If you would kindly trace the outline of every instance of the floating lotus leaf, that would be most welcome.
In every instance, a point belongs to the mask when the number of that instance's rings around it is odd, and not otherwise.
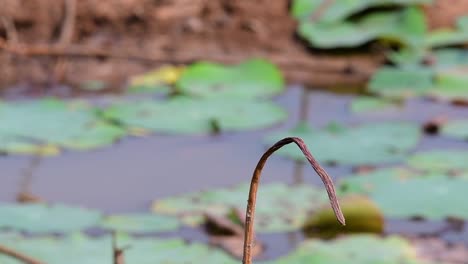
[[[433,86],[432,79],[433,72],[429,69],[405,69],[386,67],[380,69],[372,76],[368,86],[369,91],[386,96],[399,98],[426,94]]]
[[[255,59],[233,66],[226,66],[218,64],[206,62],[201,62],[193,64],[185,69],[176,84],[179,92],[186,95],[199,98],[211,98],[215,97],[230,98],[238,98],[249,99],[269,96],[278,94],[283,91],[284,83],[282,75],[278,68],[274,65],[265,60]]]
[[[434,31],[429,34],[426,40],[426,45],[433,48],[445,46],[461,45],[468,42],[468,26],[467,28],[468,17],[464,16],[459,18],[457,22],[457,29],[451,29],[447,28],[443,29],[438,29]]]
[[[278,183],[265,184],[259,189],[256,209],[255,230],[259,232],[280,232],[300,229],[306,218],[307,214],[325,204],[328,204],[326,192],[310,185],[301,185],[289,186]],[[223,189],[187,194],[179,196],[155,201],[152,207],[154,211],[161,214],[174,215],[180,217],[182,221],[190,225],[197,225],[203,222],[203,214],[207,212],[217,215],[226,215],[234,208],[244,209],[247,204],[246,198],[248,193],[248,185],[244,184],[231,189]]]
[[[414,124],[403,122],[383,122],[381,123],[374,123],[351,127],[340,127],[336,128],[330,127],[318,130],[314,130],[307,124],[301,124],[294,129],[289,131],[278,133],[268,136],[266,142],[270,144],[286,136],[294,136],[301,137],[311,149],[312,152],[319,161],[333,163],[352,165],[375,164],[394,162],[403,160],[408,151],[415,147],[419,140],[420,134],[418,126]],[[279,154],[297,160],[304,160],[302,152],[293,146],[286,146],[278,151]]]
[[[413,155],[409,158],[408,163],[412,167],[424,170],[431,171],[460,171],[468,169],[468,151],[462,150],[436,150],[432,151],[419,152]]]
[[[117,127],[99,120],[94,110],[85,104],[76,102],[68,103],[53,99],[40,100],[21,102],[4,103],[0,104],[0,150],[11,153],[22,153],[44,155],[58,152],[57,147],[64,147],[74,149],[89,149],[111,144],[116,140],[125,134],[123,130]]]
[[[416,8],[408,8],[399,12],[382,12],[372,13],[363,17],[356,21],[342,21],[326,23],[327,22],[313,22],[306,20],[301,22],[298,29],[299,35],[306,39],[314,48],[327,48],[352,47],[359,46],[371,41],[379,39],[385,39],[406,46],[410,46],[415,47],[423,44],[426,31],[426,27],[424,15],[420,9]],[[336,4],[341,6],[341,3]]]
[[[326,8],[321,11],[317,20],[321,22],[334,22],[346,19],[350,16],[370,8],[400,5],[405,6],[415,4],[429,3],[431,0],[362,0],[358,1],[342,1],[326,3]],[[326,0],[293,0],[291,10],[293,16],[298,19],[307,19],[314,15],[322,6]]]
[[[419,260],[415,250],[410,243],[401,237],[393,236],[382,238],[378,236],[370,235],[357,235],[353,236],[349,236],[329,241],[315,240],[307,240],[301,243],[298,248],[288,255],[272,262],[276,264],[289,264],[293,263],[298,264],[314,263],[321,264],[340,264],[344,263],[351,264],[408,264],[429,263]]]
[[[59,204],[54,205],[36,204],[0,204],[0,229],[10,229],[35,233],[57,233],[70,232],[82,230],[93,226],[99,222],[101,215],[98,211],[77,207],[66,206]]]
[[[468,79],[466,76],[468,65],[467,61],[468,55],[467,50],[447,49],[435,51],[432,56],[434,62],[430,66],[426,66],[414,64],[410,67],[404,67],[400,68],[394,67],[384,67],[376,71],[372,77],[368,85],[368,91],[388,97],[399,98],[403,98],[413,96],[427,96],[440,99],[451,100],[457,100],[468,101]]]
[[[443,70],[460,67],[468,67],[468,51],[464,49],[450,48],[441,49],[435,50],[432,53],[435,63],[433,66],[438,70]]]
[[[104,116],[109,119],[116,120],[126,126],[132,128],[142,128],[156,132],[180,134],[195,134],[212,132],[217,130],[226,131],[237,131],[262,128],[270,126],[285,119],[288,115],[281,108],[270,102],[258,102],[246,100],[230,99],[217,100],[213,99],[193,99],[185,97],[176,97],[172,99],[164,102],[153,101],[149,100],[137,102],[127,102],[115,105],[104,112]]]
[[[468,182],[467,178],[461,177],[453,177],[439,173],[418,173],[410,170],[394,169],[386,169],[362,175],[352,176],[342,180],[340,188],[346,193],[359,193],[368,195],[378,206],[383,212],[386,217],[397,218],[401,218],[422,217],[433,220],[440,220],[449,217],[468,218],[468,207],[464,191],[468,186]]]
[[[459,99],[468,100],[468,78],[466,75],[468,72],[465,68],[463,71],[442,72],[437,74],[435,77],[435,82],[434,87],[430,90],[428,92],[429,95],[434,96],[441,99],[450,99],[448,100]]]
[[[123,214],[121,215],[114,215],[106,216],[102,222],[101,227],[111,230],[130,232],[142,233],[147,232],[156,232],[171,231],[179,229],[179,223],[178,219],[174,217],[154,214]]]
[[[372,97],[366,96],[360,96],[353,99],[350,107],[352,112],[357,113],[373,112],[395,108],[396,102],[383,98]]]
[[[441,131],[442,135],[459,139],[464,140],[468,140],[468,119],[461,119],[459,120],[454,120],[450,121],[442,126],[442,130]]]
[[[48,264],[83,264],[112,263],[112,245],[111,238],[107,236],[93,239],[79,234],[59,239],[55,238],[23,238],[19,237],[12,239],[12,236],[6,237],[7,245],[21,253],[29,255]],[[178,264],[207,262],[208,263],[220,263],[233,264],[238,262],[220,250],[198,243],[186,244],[182,239],[161,239],[145,238],[139,239],[119,236],[117,240],[119,245],[130,246],[125,252],[125,263],[130,264],[146,264],[171,263]],[[23,263],[4,255],[0,255],[0,263],[5,264],[21,264]],[[5,240],[0,235],[0,243]]]

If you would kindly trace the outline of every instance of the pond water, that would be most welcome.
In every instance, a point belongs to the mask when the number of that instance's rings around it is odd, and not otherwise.
[[[68,152],[56,157],[44,158],[33,172],[33,177],[30,187],[33,193],[49,201],[80,205],[99,209],[107,213],[147,211],[153,199],[216,187],[223,187],[249,181],[254,167],[265,149],[262,139],[271,129],[252,132],[227,133],[216,136],[153,136],[145,138],[127,138],[110,147],[88,152]],[[332,121],[349,124],[356,124],[373,121],[406,120],[422,124],[432,118],[441,115],[451,118],[468,118],[467,108],[420,99],[407,101],[405,108],[358,114],[354,114],[349,111],[349,104],[354,95],[339,95],[318,91],[311,91],[308,95],[308,107],[307,118],[314,126],[321,127]],[[389,220],[386,226],[387,233],[422,234],[441,236],[448,241],[468,243],[468,231],[466,227],[457,230],[446,223],[413,221]],[[321,185],[320,180],[312,169],[307,166],[302,167],[294,162],[274,155],[264,169],[262,182],[282,181],[292,183],[299,179]],[[0,201],[14,201],[19,188],[23,172],[31,162],[31,157],[5,156],[0,158],[0,165],[2,169],[2,181],[0,185]],[[274,99],[289,112],[289,120],[274,130],[291,128],[301,117],[299,104],[304,93],[301,87],[292,86],[282,95]],[[267,258],[284,254],[304,238],[299,232],[294,233],[277,235],[259,235],[267,244]],[[426,150],[437,148],[468,148],[468,143],[435,136],[424,136],[417,149]],[[184,228],[176,233],[168,233],[167,236],[181,236],[189,240],[207,241],[207,237],[198,229]],[[344,176],[352,172],[351,167],[341,166],[327,167],[327,171],[336,179]],[[309,146],[313,154],[315,146]]]

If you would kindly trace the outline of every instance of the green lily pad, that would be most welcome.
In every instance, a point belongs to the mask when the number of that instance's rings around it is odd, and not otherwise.
[[[399,218],[422,217],[433,220],[440,220],[449,217],[456,217],[464,219],[468,218],[468,206],[464,192],[468,186],[468,182],[467,178],[459,177],[453,177],[439,173],[419,173],[408,170],[396,169],[386,169],[362,175],[352,176],[342,180],[340,187],[345,193],[358,193],[368,195],[378,206],[383,212],[386,217]]]
[[[287,264],[294,263],[300,264],[304,263],[337,264],[345,263],[352,264],[393,264],[397,263],[402,264],[411,264],[426,263],[418,260],[416,251],[409,242],[402,238],[397,236],[392,236],[385,238],[373,235],[357,235],[353,236],[349,236],[330,241],[314,240],[307,240],[301,243],[292,253],[272,263],[278,264],[287,263]]]
[[[296,136],[302,138],[310,148],[315,157],[321,162],[336,163],[350,165],[376,164],[403,161],[408,151],[415,147],[419,140],[420,132],[417,125],[404,122],[382,122],[362,125],[353,127],[342,127],[336,128],[330,127],[319,130],[313,129],[307,124],[301,124],[294,129],[289,131],[278,133],[268,136],[266,142],[270,144],[286,136]],[[292,146],[286,146],[278,151],[279,154],[296,160],[304,160],[303,153]]]
[[[328,203],[326,192],[316,187],[309,185],[301,185],[289,186],[279,183],[263,184],[259,189],[256,209],[255,230],[259,232],[279,232],[296,230],[300,229],[304,222],[308,213]],[[243,184],[231,189],[224,189],[192,193],[170,198],[155,201],[152,207],[154,212],[162,214],[173,215],[180,217],[183,222],[189,225],[198,225],[204,222],[203,214],[207,212],[216,215],[228,215],[232,208],[238,208],[243,210],[247,204],[248,184]]]
[[[75,149],[90,149],[111,144],[126,133],[120,128],[104,122],[99,119],[94,109],[80,102],[75,102],[67,103],[53,99],[45,99],[32,101],[8,103],[0,103],[0,150],[11,153],[23,153],[40,154],[41,146],[50,145]]]
[[[413,155],[409,158],[408,163],[412,167],[424,170],[431,171],[460,171],[468,169],[468,151],[460,150],[436,150],[432,151],[419,152]]]
[[[428,91],[428,94],[436,97],[440,99],[452,100],[455,99],[461,99],[468,100],[468,79],[465,75],[466,70],[463,72],[444,72],[438,73],[435,77],[435,83],[433,88]]]
[[[397,98],[421,95],[425,94],[433,86],[432,79],[433,72],[429,69],[419,68],[421,69],[404,69],[388,67],[384,67],[380,69],[372,76],[368,86],[369,91],[375,93],[386,96]]]
[[[105,110],[104,116],[109,119],[116,120],[126,126],[133,128],[142,128],[156,132],[180,134],[196,134],[213,132],[217,130],[226,131],[239,131],[253,129],[257,129],[271,126],[285,119],[287,115],[285,111],[271,102],[259,102],[237,99],[225,99],[221,100],[209,99],[193,99],[185,97],[176,97],[172,99],[164,102],[151,101],[129,102],[118,104]]]
[[[459,67],[468,67],[468,52],[466,49],[450,48],[446,48],[444,49],[439,49],[435,50],[431,53],[434,58],[435,63],[433,66],[438,70],[444,70]]]
[[[426,40],[426,45],[433,48],[445,46],[461,45],[468,42],[468,29],[467,25],[468,17],[464,16],[459,18],[457,22],[457,29],[439,29],[429,33]]]
[[[41,238],[27,238],[19,237],[13,238],[9,236],[3,239],[0,235],[0,242],[7,241],[6,245],[24,254],[31,256],[45,263],[52,264],[81,264],[112,263],[112,242],[110,237],[106,236],[98,238],[92,238],[79,234],[75,234],[61,239],[51,237]],[[124,253],[125,263],[132,264],[161,263],[201,263],[205,261],[209,263],[238,263],[238,261],[233,259],[225,253],[220,250],[198,243],[187,244],[181,239],[132,238],[119,235],[117,241],[119,245],[130,246]],[[15,259],[0,254],[0,263],[5,264],[23,264]]]
[[[300,36],[304,37],[314,48],[337,48],[341,47],[346,48],[359,46],[371,41],[379,39],[393,42],[407,46],[415,47],[423,44],[426,31],[426,25],[424,15],[420,9],[416,8],[408,8],[398,12],[382,12],[372,13],[363,17],[356,21],[342,21],[329,23],[304,21],[300,23],[298,30]]]
[[[72,207],[59,204],[54,205],[36,204],[0,204],[0,228],[10,229],[35,233],[60,233],[77,231],[85,229],[95,225],[99,222],[101,215],[98,211],[76,207]]]
[[[360,96],[353,99],[350,106],[352,112],[357,113],[373,112],[390,109],[395,108],[397,102],[384,98],[373,97],[367,96]]]
[[[176,84],[178,91],[182,94],[199,98],[236,98],[249,99],[269,96],[278,94],[283,91],[284,85],[284,81],[281,73],[277,67],[265,60],[255,59],[233,66],[226,66],[218,64],[206,62],[201,62],[193,64],[185,69]]]
[[[427,3],[432,2],[429,0],[362,0],[358,1],[343,1],[327,3],[326,8],[321,13],[317,21],[324,22],[334,22],[346,19],[350,16],[370,8],[399,5],[404,6]],[[292,3],[291,12],[294,17],[298,19],[307,19],[317,11],[326,0],[294,0]]]
[[[443,135],[454,138],[464,140],[468,140],[468,119],[462,119],[458,120],[454,120],[450,121],[442,126],[441,133]]]
[[[143,233],[146,232],[154,232],[173,231],[178,229],[180,225],[178,219],[174,217],[154,214],[125,214],[121,215],[114,215],[106,216],[100,226],[106,229],[121,231]]]

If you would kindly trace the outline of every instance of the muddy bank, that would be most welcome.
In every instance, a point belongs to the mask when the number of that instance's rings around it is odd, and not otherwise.
[[[253,3],[247,0],[232,1],[218,0],[213,1],[199,0],[121,0],[115,1],[99,0],[39,0],[25,1],[3,0],[0,16],[0,86],[5,87],[19,82],[46,85],[63,83],[75,86],[87,81],[99,80],[114,88],[122,86],[128,76],[165,63],[185,63],[202,59],[230,63],[234,63],[248,57],[267,57],[279,65],[290,82],[298,82],[314,86],[323,86],[344,84],[359,85],[364,83],[375,68],[383,62],[383,57],[378,47],[370,46],[350,54],[326,53],[311,49],[295,35],[296,23],[289,13],[290,0],[269,1],[263,0]],[[426,8],[433,28],[452,24],[456,15],[468,13],[468,3],[464,4],[459,1],[437,1],[436,5]]]

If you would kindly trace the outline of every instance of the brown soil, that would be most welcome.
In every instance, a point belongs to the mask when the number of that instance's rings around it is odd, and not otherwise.
[[[100,80],[105,82],[111,87],[122,87],[128,76],[165,63],[187,63],[202,59],[234,64],[248,57],[267,57],[281,67],[289,81],[303,83],[313,86],[324,86],[345,84],[359,85],[364,83],[376,67],[384,61],[377,51],[343,55],[329,54],[308,49],[306,44],[295,36],[296,22],[288,15],[289,1],[285,0],[270,1],[266,0],[251,1],[247,0],[230,1],[226,0],[55,0],[0,0],[0,74],[0,87],[6,87],[19,82],[46,85],[64,83],[76,86],[86,81]],[[428,9],[431,18],[436,14]]]

